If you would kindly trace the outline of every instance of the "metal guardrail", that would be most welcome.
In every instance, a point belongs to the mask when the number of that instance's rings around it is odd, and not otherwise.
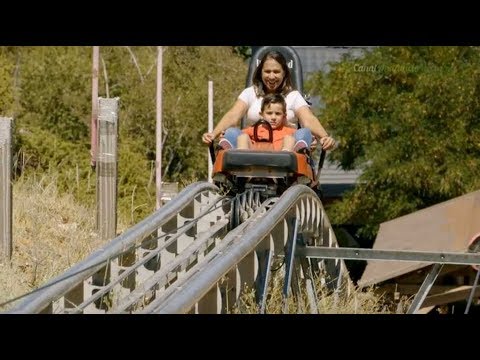
[[[90,296],[89,292],[97,292],[93,281],[84,284],[84,281],[93,276],[107,266],[111,267],[112,261],[144,239],[149,237],[160,228],[168,224],[174,218],[181,216],[182,211],[189,206],[194,207],[201,207],[211,202],[205,200],[202,205],[202,199],[198,201],[200,205],[195,205],[195,198],[202,197],[202,193],[207,193],[206,200],[212,193],[214,200],[219,197],[217,187],[207,182],[200,182],[189,185],[174,200],[168,203],[150,216],[126,231],[106,245],[93,253],[86,259],[77,264],[61,275],[53,279],[43,286],[41,290],[28,296],[19,304],[10,309],[7,313],[25,313],[54,312],[53,305],[55,301],[62,311],[69,308],[75,309],[76,305],[82,302]],[[64,305],[58,303],[64,295]],[[110,279],[106,276],[107,280],[113,281],[115,276]],[[95,311],[92,306],[88,310]],[[116,270],[122,272],[121,268]]]
[[[206,257],[205,261],[194,268],[189,272],[189,276],[184,278],[176,284],[168,289],[164,294],[142,311],[144,313],[156,312],[173,313],[181,313],[186,312],[201,299],[220,278],[233,266],[241,261],[247,254],[253,250],[258,241],[258,233],[254,231],[251,233],[255,240],[253,241],[245,241],[245,235],[257,225],[265,220],[263,216],[275,202],[276,198],[265,201],[259,209],[245,222],[227,234],[220,246]],[[242,246],[231,247],[235,240],[239,240]],[[170,310],[159,311],[166,308]]]
[[[286,302],[291,292],[296,297],[304,287],[308,296],[308,311],[314,313],[318,310],[313,274],[326,273],[331,289],[339,289],[344,281],[350,281],[344,273],[345,267],[343,259],[404,261],[434,263],[408,311],[413,314],[420,309],[443,264],[480,265],[480,255],[476,253],[463,253],[339,248],[336,238],[321,202],[311,189],[303,185],[292,186],[279,198],[270,198],[260,205],[258,193],[242,194],[227,204],[222,202],[217,188],[209,183],[203,182],[190,185],[173,200],[149,217],[119,236],[65,273],[49,282],[40,290],[9,311],[13,313],[63,312],[70,313],[227,313],[237,301],[245,288],[256,288],[260,312],[265,312],[268,284],[274,258],[283,258],[284,286],[284,311],[289,311]],[[238,225],[230,231],[232,212],[237,212]]]
[[[294,262],[294,251],[297,240],[293,235],[295,231],[295,224],[298,224],[298,233],[302,235],[302,241],[318,246],[337,246],[336,239],[322,204],[317,195],[308,186],[298,185],[290,188],[278,199],[267,200],[246,222],[227,234],[217,252],[212,252],[205,261],[193,268],[182,280],[172,285],[167,291],[144,309],[143,313],[183,313],[191,311],[197,313],[218,313],[227,311],[228,294],[226,294],[226,288],[235,295],[230,300],[230,304],[238,300],[238,296],[245,287],[252,287],[256,281],[262,299],[266,298],[266,283],[272,262],[268,260],[273,254],[287,257],[290,253],[292,262],[288,265],[295,274],[296,281],[292,281],[292,290],[297,294],[299,290],[299,262]],[[328,275],[332,278],[342,279],[343,261],[335,260],[329,265],[323,264],[330,271]],[[230,279],[221,283],[225,275]],[[209,306],[202,305],[204,301],[209,301]],[[311,272],[303,270],[304,276]],[[316,304],[311,304],[311,308],[316,308]],[[317,267],[314,271],[321,270]],[[290,242],[292,246],[286,246]]]
[[[439,252],[416,251],[398,250],[390,250],[351,248],[330,248],[308,247],[299,248],[298,254],[302,256],[325,259],[326,258],[334,259],[338,258],[354,260],[373,260],[396,261],[419,262],[445,264],[480,265],[480,253]]]
[[[266,298],[268,278],[273,255],[283,256],[286,248],[290,249],[289,256],[292,260],[296,240],[292,242],[294,224],[298,224],[298,231],[309,244],[325,246],[336,246],[336,239],[322,205],[316,194],[308,187],[301,185],[295,186],[285,192],[280,199],[271,197],[260,206],[258,193],[246,193],[231,201],[229,205],[219,202],[221,198],[216,187],[208,183],[195,183],[186,188],[173,200],[149,217],[125,232],[57,278],[51,280],[38,292],[30,295],[8,313],[75,313],[170,312],[183,311],[193,304],[195,312],[217,313],[224,312],[237,301],[243,289],[257,281],[263,290],[262,297]],[[229,293],[216,282],[226,273],[233,274],[234,284],[230,281],[224,284],[231,288]],[[228,233],[231,213],[235,207],[240,224]],[[338,275],[342,262],[334,260],[332,268]],[[299,267],[292,263],[288,265],[295,273]],[[292,288],[298,288],[298,282],[292,281]],[[158,240],[157,234],[163,236],[164,240]],[[153,245],[144,244],[153,240]]]
[[[326,259],[330,258],[333,259],[368,260],[399,261],[429,263],[433,265],[418,290],[410,306],[407,311],[407,314],[414,314],[418,312],[422,306],[435,281],[440,273],[444,264],[465,265],[480,266],[480,253],[476,252],[463,253],[457,252],[436,252],[418,251],[396,250],[365,249],[351,248],[320,248],[306,246],[302,247],[298,250],[298,255],[310,258]],[[477,270],[477,274],[468,299],[468,304],[471,304],[472,300],[475,295],[480,270]],[[465,313],[468,313],[470,305],[467,305]]]
[[[266,298],[272,256],[285,256],[284,301],[288,296],[288,291],[299,294],[301,286],[306,287],[310,311],[314,313],[318,307],[312,274],[321,269],[314,267],[320,264],[330,280],[334,280],[333,289],[339,289],[342,281],[343,260],[373,260],[418,262],[434,264],[420,287],[407,312],[411,314],[418,312],[444,264],[480,265],[480,255],[477,248],[468,253],[440,251],[382,250],[338,247],[336,239],[322,205],[316,195],[306,186],[296,186],[289,189],[274,203],[266,203],[249,219],[227,235],[216,252],[210,253],[203,263],[195,267],[180,281],[174,284],[161,296],[147,306],[142,312],[147,313],[151,312],[164,314],[171,313],[202,312],[217,313],[229,311],[225,303],[228,301],[227,287],[234,294],[229,303],[235,302],[243,289],[255,287],[262,306],[260,311],[264,312],[265,306],[262,300]],[[473,300],[479,276],[477,272],[476,281],[470,292],[469,303]],[[296,239],[297,231],[301,237],[300,241]],[[288,311],[286,304],[283,311]]]

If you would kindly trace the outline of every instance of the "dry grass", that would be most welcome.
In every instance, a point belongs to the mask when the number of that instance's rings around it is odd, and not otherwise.
[[[94,231],[95,225],[95,210],[86,208],[77,204],[71,195],[60,195],[57,190],[55,178],[45,176],[38,179],[20,179],[13,185],[13,251],[11,263],[0,263],[0,304],[38,287],[53,277],[63,272],[85,257],[102,243]],[[10,305],[0,308],[4,312]]]
[[[383,314],[395,312],[394,306],[389,304],[381,297],[375,294],[373,288],[366,291],[360,291],[350,284],[344,283],[343,287],[334,292],[328,289],[323,278],[319,277],[315,282],[318,314]],[[269,287],[266,309],[266,314],[280,314],[284,313],[285,305],[283,298],[283,275],[279,274],[273,278],[272,282]],[[238,304],[231,312],[241,314],[252,314],[259,313],[259,307],[255,301],[255,291],[252,289],[247,289],[240,298]],[[285,313],[294,314],[306,314],[313,313],[306,292],[302,291],[299,296],[295,298],[290,294],[287,301],[287,305],[288,309]]]

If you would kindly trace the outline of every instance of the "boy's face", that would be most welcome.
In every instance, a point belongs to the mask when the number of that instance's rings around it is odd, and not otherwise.
[[[266,106],[263,112],[260,112],[261,117],[266,120],[271,124],[273,130],[274,129],[275,129],[282,126],[286,117],[282,104],[276,103],[271,103]]]

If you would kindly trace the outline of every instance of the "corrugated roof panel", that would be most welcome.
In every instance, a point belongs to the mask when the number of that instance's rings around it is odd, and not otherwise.
[[[303,75],[305,81],[311,73],[318,71],[328,72],[330,69],[329,63],[337,62],[341,60],[344,55],[349,54],[355,57],[361,57],[366,50],[372,49],[372,47],[337,47],[315,46],[292,46],[298,54],[302,63]]]

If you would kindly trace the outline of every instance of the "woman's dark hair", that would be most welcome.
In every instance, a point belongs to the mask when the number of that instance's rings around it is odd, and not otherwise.
[[[278,89],[277,92],[285,96],[293,89],[290,70],[289,69],[285,58],[280,52],[274,51],[270,51],[265,54],[256,69],[253,76],[253,83],[255,90],[256,96],[265,96],[264,85],[262,79],[262,70],[265,63],[268,59],[272,59],[278,62],[281,66],[283,70],[285,75],[283,80]]]

